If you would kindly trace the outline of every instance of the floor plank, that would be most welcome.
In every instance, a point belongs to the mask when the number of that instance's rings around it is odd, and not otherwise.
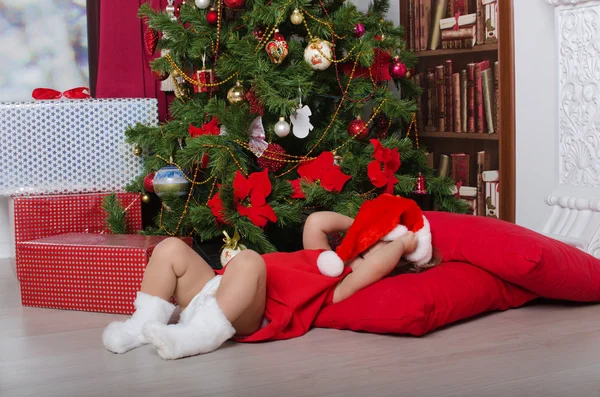
[[[401,396],[486,397],[525,396],[529,397],[578,396],[600,397],[600,305],[581,305],[541,302],[516,310],[485,315],[442,329],[420,338],[317,329],[298,339],[260,344],[228,343],[212,354],[168,362],[161,360],[152,348],[145,346],[124,355],[113,355],[102,347],[100,338],[103,327],[118,316],[103,314],[21,307],[18,286],[12,261],[0,260],[0,397],[40,396],[124,396],[129,395],[162,396],[192,395],[197,396]]]

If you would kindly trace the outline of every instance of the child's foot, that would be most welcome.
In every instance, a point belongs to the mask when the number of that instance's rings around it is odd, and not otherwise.
[[[173,328],[180,324],[168,326],[157,322],[150,322],[145,324],[143,331],[144,338],[156,348],[159,356],[165,360],[177,359],[182,357],[177,351],[177,344],[176,337],[170,332],[169,327]]]
[[[147,343],[143,337],[141,331],[135,329],[135,327],[128,326],[128,322],[118,322],[116,321],[111,323],[104,329],[102,337],[103,343],[106,349],[114,353],[121,354],[125,353],[128,351],[141,346],[146,343]]]

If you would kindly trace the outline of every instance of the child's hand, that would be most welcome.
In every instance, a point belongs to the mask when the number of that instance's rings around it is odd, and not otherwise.
[[[417,238],[413,232],[408,232],[397,239],[401,241],[402,241],[404,246],[404,254],[408,254],[414,252],[417,247],[418,242]]]

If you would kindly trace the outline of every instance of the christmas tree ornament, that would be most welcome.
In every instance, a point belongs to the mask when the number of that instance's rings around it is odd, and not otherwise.
[[[357,23],[354,28],[354,35],[356,38],[360,38],[364,35],[366,31],[364,25],[360,23]]]
[[[151,199],[151,196],[148,194],[142,194],[141,199],[141,201],[145,204],[146,204],[150,203]]]
[[[307,137],[309,133],[314,127],[310,122],[310,117],[312,114],[311,109],[306,105],[302,106],[301,101],[299,105],[294,114],[290,116],[290,120],[293,126],[292,132],[295,137],[302,139]]]
[[[331,61],[332,53],[331,44],[327,42],[317,38],[311,41],[306,48],[304,54],[304,58],[307,63],[311,66],[313,70],[317,70],[322,71],[326,69],[331,65]]]
[[[304,17],[297,7],[292,13],[290,17],[291,22],[295,25],[299,25],[303,23]]]
[[[195,5],[200,9],[206,9],[211,5],[211,1],[213,0],[195,0]]]
[[[262,104],[260,102],[254,90],[254,86],[247,92],[246,96],[246,100],[250,103],[250,109],[252,113],[257,114],[261,116],[264,114],[264,108]]]
[[[382,139],[388,136],[389,129],[391,124],[389,119],[386,115],[382,114],[381,114],[377,116],[376,123],[377,128],[376,137],[378,139]]]
[[[390,63],[389,68],[389,72],[390,76],[394,79],[397,79],[404,78],[407,72],[407,68],[403,62],[401,62],[398,56],[395,56]]]
[[[146,51],[148,55],[152,56],[156,50],[159,37],[157,31],[149,27],[146,27],[146,29],[144,33],[144,43]]]
[[[286,151],[280,144],[272,143],[268,145],[267,149],[260,158],[258,158],[257,162],[260,168],[264,170],[267,170],[273,173],[278,173],[285,165],[285,157]]]
[[[239,9],[244,8],[245,4],[245,0],[224,0],[224,2],[225,6],[231,9]]]
[[[152,74],[155,79],[161,81],[163,81],[169,77],[169,74],[167,73],[155,71],[152,71]]]
[[[275,29],[273,39],[266,43],[265,49],[268,55],[272,62],[276,64],[280,64],[285,59],[288,54],[288,44],[280,33],[278,29]]]
[[[168,165],[157,171],[153,179],[153,185],[155,193],[161,198],[167,194],[173,194],[177,196],[183,196],[188,194],[190,183],[182,171],[177,167],[173,165]]]
[[[135,146],[132,151],[135,156],[141,156],[143,152],[142,148],[139,146]]]
[[[274,129],[275,134],[279,137],[284,137],[288,135],[290,131],[290,124],[286,122],[284,117],[280,117],[278,122],[275,124]]]
[[[264,36],[265,29],[264,26],[260,25],[257,25],[253,31],[253,35],[259,40],[262,40]]]
[[[154,187],[153,182],[155,174],[156,173],[152,172],[144,177],[143,182],[143,186],[145,191],[150,193],[154,192]]]
[[[206,69],[206,53],[204,53],[202,57],[202,70],[195,71],[195,78],[200,84],[194,86],[194,93],[205,93],[214,92],[219,90],[218,81],[217,77],[213,70],[214,69]]]
[[[177,21],[177,17],[175,14],[176,8],[174,5],[174,0],[168,0],[167,3],[168,3],[166,7],[165,8],[166,13],[167,13],[171,20],[172,21]]]
[[[231,88],[229,90],[227,94],[227,99],[230,104],[235,104],[244,101],[246,92],[244,88],[238,80],[235,85]]]
[[[424,179],[423,175],[419,171],[415,188],[413,192],[415,194],[423,195],[428,193],[426,187],[425,179]]]
[[[366,122],[362,120],[360,116],[357,116],[356,119],[351,122],[348,127],[348,132],[350,136],[356,139],[361,140],[367,137],[369,132],[367,126]]]
[[[410,70],[408,70],[405,75],[404,77],[407,79],[410,79],[412,75]]]
[[[211,7],[209,11],[207,12],[206,17],[207,23],[214,26],[215,25],[217,25],[218,19],[218,14],[214,7]]]
[[[248,134],[250,138],[249,141],[249,148],[256,156],[260,158],[266,150],[269,144],[266,141],[266,136],[262,122],[262,117],[258,116],[252,121],[250,125]]]
[[[229,236],[225,230],[223,233],[226,236],[223,240],[225,244],[221,250],[220,260],[223,267],[226,266],[233,257],[242,251],[248,249],[242,244],[240,244],[240,236],[236,228],[233,237]]]

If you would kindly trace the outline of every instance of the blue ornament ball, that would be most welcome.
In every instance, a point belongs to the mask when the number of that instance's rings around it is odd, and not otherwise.
[[[190,183],[189,181],[180,169],[173,165],[169,165],[160,169],[154,176],[153,183],[155,193],[160,197],[170,193],[180,196],[184,196],[189,193]]]

